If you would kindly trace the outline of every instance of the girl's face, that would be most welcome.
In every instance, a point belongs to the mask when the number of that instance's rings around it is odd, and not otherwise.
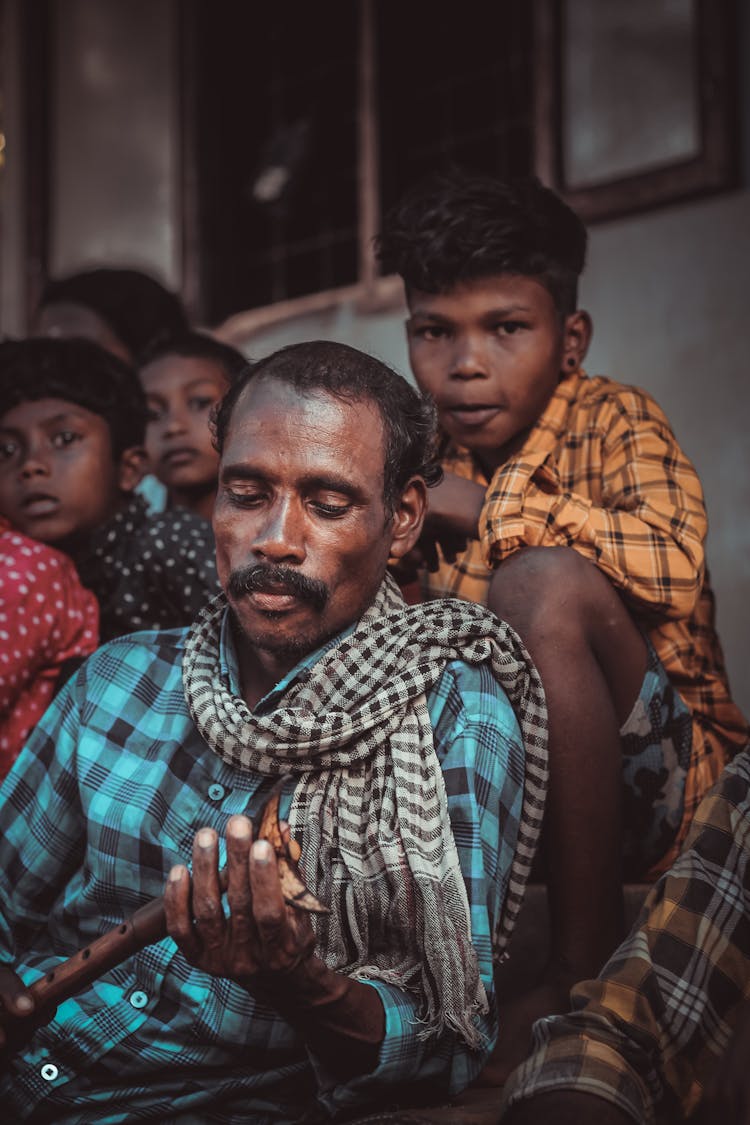
[[[164,355],[141,368],[140,377],[146,395],[149,414],[146,435],[146,446],[152,472],[166,485],[172,501],[183,492],[216,488],[219,458],[212,444],[209,418],[211,410],[223,397],[229,388],[229,382],[223,370],[215,361],[205,358]]]

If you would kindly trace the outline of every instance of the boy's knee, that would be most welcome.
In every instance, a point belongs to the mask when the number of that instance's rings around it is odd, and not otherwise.
[[[524,611],[524,616],[555,613],[580,617],[586,605],[599,605],[607,601],[619,605],[619,599],[607,578],[590,562],[572,548],[564,547],[532,547],[522,549],[500,564],[491,581],[488,605],[501,617],[504,611]]]

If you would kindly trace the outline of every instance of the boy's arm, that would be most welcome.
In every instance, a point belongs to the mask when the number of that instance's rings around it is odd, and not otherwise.
[[[535,451],[521,452],[499,468],[490,485],[478,526],[484,555],[489,566],[496,566],[522,546],[570,546],[597,565],[626,597],[629,603],[656,615],[679,619],[691,613],[699,596],[704,574],[704,545],[707,523],[701,486],[695,470],[678,445],[661,411],[647,396],[632,392],[635,400],[629,412],[613,404],[591,493],[599,494],[599,501],[563,489],[553,455]]]

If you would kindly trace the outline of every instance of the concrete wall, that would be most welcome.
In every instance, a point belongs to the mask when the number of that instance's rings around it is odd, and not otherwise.
[[[686,453],[692,458],[703,480],[710,518],[709,561],[718,602],[719,625],[735,698],[750,714],[750,363],[748,359],[750,312],[750,192],[745,190],[594,227],[591,232],[589,260],[582,288],[582,304],[591,311],[596,330],[586,369],[648,388],[664,408]],[[406,375],[408,366],[403,327],[403,309],[366,318],[345,307],[324,315],[309,316],[260,332],[242,343],[245,351],[256,359],[287,343],[316,338],[334,338],[372,352]]]

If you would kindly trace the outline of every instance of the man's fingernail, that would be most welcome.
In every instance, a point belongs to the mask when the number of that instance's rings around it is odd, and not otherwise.
[[[199,847],[204,848],[208,848],[212,846],[214,842],[214,835],[212,830],[208,828],[203,828],[197,834],[197,842]]]
[[[268,841],[264,840],[260,840],[255,843],[252,848],[253,857],[260,863],[269,863],[273,855],[273,849]]]
[[[248,838],[251,833],[251,825],[249,819],[239,816],[230,818],[228,825],[228,829],[231,835],[236,838]]]
[[[183,873],[184,869],[180,866],[175,866],[171,868],[168,877],[168,882],[176,882],[181,880]]]
[[[30,997],[22,995],[16,998],[15,1005],[17,1012],[24,1014],[30,1013],[34,1008],[34,1004]]]

